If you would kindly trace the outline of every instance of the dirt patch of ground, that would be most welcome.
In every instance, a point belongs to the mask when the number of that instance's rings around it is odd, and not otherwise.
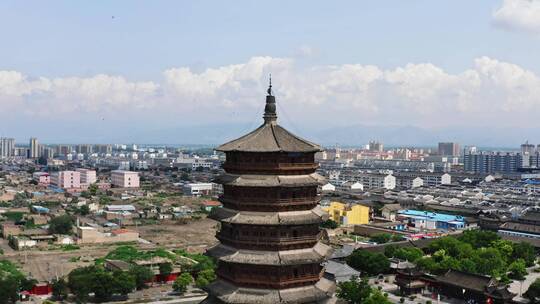
[[[217,243],[215,236],[218,225],[218,222],[207,218],[203,218],[198,220],[192,220],[185,224],[181,224],[174,222],[164,222],[154,225],[139,226],[137,229],[140,233],[140,237],[159,247],[172,248],[178,248],[185,249],[191,252],[202,252],[207,248]]]

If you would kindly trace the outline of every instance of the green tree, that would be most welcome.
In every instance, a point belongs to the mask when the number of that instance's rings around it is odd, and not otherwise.
[[[106,205],[110,203],[111,202],[111,198],[106,195],[101,195],[99,199],[99,203],[102,205]]]
[[[338,283],[337,288],[336,294],[338,298],[343,300],[351,304],[363,304],[366,299],[368,299],[372,292],[372,288],[369,286],[367,278],[358,279],[360,278],[355,277],[350,280]]]
[[[392,304],[392,302],[388,299],[387,295],[382,294],[379,290],[373,290],[371,294],[362,304]]]
[[[7,303],[14,303],[17,299],[19,291],[24,290],[30,290],[36,283],[36,281],[28,278],[20,272],[16,265],[6,260],[0,260],[0,304]]]
[[[63,215],[55,217],[50,221],[49,226],[49,232],[53,234],[70,234],[72,231],[73,225],[73,221],[72,219],[69,215],[65,214],[67,215]]]
[[[401,235],[397,234],[393,234],[395,235],[392,235],[391,241],[394,242],[398,242],[403,241],[406,239]]]
[[[107,271],[102,267],[97,266],[92,269],[93,271],[91,276],[92,288],[94,295],[95,300],[99,302],[106,302],[110,300],[115,293],[117,293],[117,288],[116,284],[117,282],[111,272]]]
[[[145,287],[147,282],[151,281],[153,277],[154,276],[152,272],[149,268],[142,266],[135,265],[130,268],[129,272],[132,274],[135,279],[136,287],[137,289],[141,289]]]
[[[411,262],[415,262],[423,257],[424,254],[422,250],[418,248],[412,247],[408,248],[400,248],[396,250],[393,256],[396,258],[403,260],[406,260]]]
[[[137,287],[136,280],[135,276],[128,272],[122,271],[117,271],[119,272],[114,272],[113,276],[114,278],[115,293],[122,294],[120,295],[126,296],[131,292]]]
[[[535,263],[536,257],[536,253],[534,247],[530,244],[525,242],[521,242],[519,243],[515,243],[513,246],[512,258],[515,259],[523,259],[525,262],[527,267],[532,267]]]
[[[522,281],[524,280],[526,275],[527,275],[526,264],[524,260],[522,259],[517,259],[509,265],[508,270],[510,273],[509,277],[515,280]]]
[[[90,213],[90,209],[88,205],[82,205],[79,209],[78,207],[77,213],[83,216],[88,215]]]
[[[392,244],[385,246],[385,248],[384,255],[389,258],[395,257],[394,256],[396,252],[399,248],[397,245],[393,245]]]
[[[506,267],[506,263],[503,257],[499,251],[495,248],[485,248],[481,247],[477,252],[473,258],[474,263],[475,262],[478,273],[491,276],[498,277],[504,273]]]
[[[165,276],[171,274],[173,270],[173,267],[171,263],[162,263],[160,264],[159,265],[159,271],[160,275]]]
[[[372,253],[368,251],[359,249],[354,251],[347,259],[347,263],[352,267],[363,272],[368,275],[375,275],[388,272],[390,268],[390,263],[388,259],[385,255],[378,253]]]
[[[178,276],[177,278],[174,282],[173,284],[173,288],[175,291],[183,294],[187,291],[187,287],[193,282],[193,278],[189,273],[185,272]]]
[[[98,190],[98,186],[94,183],[89,186],[88,191],[90,195],[96,195]]]
[[[379,244],[387,243],[392,239],[392,235],[387,233],[381,233],[375,235],[370,238],[370,241],[375,242]]]
[[[85,303],[88,301],[90,292],[92,291],[93,285],[93,279],[92,275],[94,266],[90,266],[88,267],[78,268],[71,271],[68,275],[68,284],[70,291],[74,294],[75,300],[79,303]]]
[[[57,300],[61,301],[67,298],[69,294],[69,288],[67,283],[64,278],[59,278],[61,279],[57,279],[53,280],[52,285],[52,294],[54,299]]]
[[[204,287],[216,279],[216,277],[215,273],[213,269],[206,269],[199,272],[196,280],[195,281],[196,286],[200,288]]]
[[[540,304],[540,278],[538,279],[536,279],[529,287],[527,291],[524,295],[531,301],[531,304]]]
[[[321,223],[320,227],[322,228],[335,229],[339,226],[338,223],[330,219],[327,220]]]
[[[513,251],[514,247],[512,242],[505,240],[500,239],[493,242],[491,246],[497,249],[505,260],[508,261],[510,260],[513,254]]]
[[[501,238],[495,232],[483,230],[466,230],[458,239],[463,242],[468,243],[475,248],[490,247],[493,242],[498,240]]]
[[[88,199],[92,198],[91,197],[91,194],[87,191],[82,191],[81,193],[81,197]]]
[[[0,275],[0,304],[15,303],[18,299],[18,293],[20,285],[17,279],[12,275]]]

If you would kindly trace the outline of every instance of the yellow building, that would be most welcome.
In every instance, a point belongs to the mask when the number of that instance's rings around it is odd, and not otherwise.
[[[369,217],[370,209],[369,207],[357,204],[347,204],[339,202],[333,202],[328,206],[322,208],[329,213],[330,219],[336,222],[341,225],[350,225],[369,224]]]

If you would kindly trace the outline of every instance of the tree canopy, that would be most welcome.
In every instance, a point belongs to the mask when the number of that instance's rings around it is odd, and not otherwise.
[[[378,253],[372,253],[366,250],[356,249],[347,259],[347,264],[356,269],[359,270],[368,275],[375,275],[388,272],[390,269],[390,263],[388,259],[385,255]]]
[[[49,225],[49,229],[50,233],[55,234],[69,234],[72,232],[73,224],[73,220],[69,215],[65,214],[60,216],[55,217],[50,221]]]
[[[74,294],[77,301],[83,303],[87,302],[91,293],[94,293],[95,300],[99,302],[105,302],[110,300],[113,295],[126,295],[134,289],[136,288],[136,279],[131,273],[118,271],[113,273],[100,266],[87,266],[89,267],[77,268],[70,272],[68,276],[68,284],[70,291]]]
[[[177,278],[174,282],[173,285],[173,289],[177,292],[181,293],[185,293],[187,291],[187,287],[193,282],[193,278],[189,273],[185,272],[178,276]]]
[[[337,297],[351,304],[391,304],[391,302],[379,291],[371,287],[368,283],[366,278],[359,279],[357,276],[348,281],[338,283],[337,289],[336,293]]]

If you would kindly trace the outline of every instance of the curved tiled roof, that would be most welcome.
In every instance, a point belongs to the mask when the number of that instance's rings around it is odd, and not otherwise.
[[[325,180],[321,175],[314,173],[307,175],[265,175],[243,174],[242,175],[236,174],[230,174],[226,173],[219,176],[214,179],[214,182],[226,185],[250,187],[290,187],[307,186],[322,185]]]
[[[298,137],[279,125],[275,122],[266,122],[260,126],[260,127],[249,133],[239,138],[224,144],[217,148],[218,151],[227,152],[231,151],[252,152],[316,152],[321,151],[320,146]]]
[[[212,290],[214,294],[201,303],[203,304],[218,303],[228,303],[243,304],[247,303],[270,304],[283,304],[308,303],[325,304],[336,303],[336,298],[332,297],[335,291],[336,287],[335,283],[325,278],[322,278],[314,285],[305,286],[285,289],[262,289],[239,287],[220,279],[213,282],[207,289]]]
[[[276,123],[277,118],[275,98],[269,89],[269,94],[266,98],[266,103],[264,115],[264,123],[259,127],[253,131],[239,138],[226,143],[217,148],[218,151],[227,152],[231,151],[250,152],[317,152],[322,150],[320,146],[303,139],[291,133]]]
[[[320,206],[318,206],[310,210],[300,211],[274,212],[241,211],[225,208],[214,208],[208,218],[233,224],[258,225],[297,225],[318,224],[327,219],[329,214],[322,210]]]
[[[219,244],[207,250],[207,254],[221,261],[225,262],[246,264],[279,266],[315,263],[321,263],[333,252],[332,248],[320,242],[313,247],[304,249],[276,251],[261,251],[241,249],[237,249],[226,245]]]

